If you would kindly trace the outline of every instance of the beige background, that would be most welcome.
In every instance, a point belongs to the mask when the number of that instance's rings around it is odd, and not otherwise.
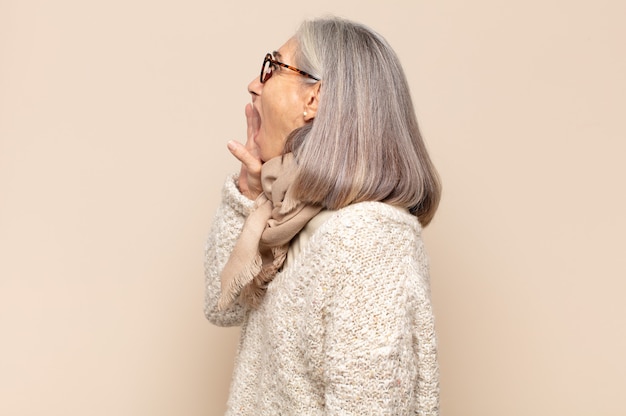
[[[107,0],[0,0],[0,415],[119,415],[123,416],[216,415],[223,414],[238,330],[211,327],[202,315],[202,250],[224,177],[237,167],[224,146],[229,139],[245,139],[246,84],[257,74],[264,53],[283,44],[303,18],[330,12],[365,22],[384,34],[399,53],[409,78],[424,135],[446,187],[440,210],[426,236],[432,263],[432,285],[440,340],[442,416],[625,415],[626,317],[625,195],[626,7],[622,1],[330,1],[291,1]]]

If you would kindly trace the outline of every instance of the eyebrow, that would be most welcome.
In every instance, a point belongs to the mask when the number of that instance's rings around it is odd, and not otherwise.
[[[272,54],[275,58],[280,59],[281,59],[281,53],[277,51],[273,51]]]

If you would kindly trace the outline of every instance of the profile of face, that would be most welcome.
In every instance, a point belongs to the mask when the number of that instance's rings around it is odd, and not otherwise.
[[[256,76],[248,86],[248,90],[252,97],[253,108],[261,121],[254,139],[258,149],[260,158],[264,162],[283,153],[283,149],[288,135],[294,130],[311,121],[315,116],[318,101],[319,83],[306,83],[301,79],[304,75],[297,70],[294,60],[297,44],[293,37],[273,53],[273,59],[287,65],[271,65],[271,76],[262,83],[260,77]]]

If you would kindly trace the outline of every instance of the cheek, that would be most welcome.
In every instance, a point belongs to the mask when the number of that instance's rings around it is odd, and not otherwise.
[[[263,101],[263,106],[260,113],[261,117],[261,132],[263,132],[266,141],[270,140],[274,141],[289,132],[288,125],[289,125],[288,121],[290,117],[289,112],[284,102],[268,101]]]
[[[259,150],[261,159],[265,162],[272,158],[281,154],[284,144],[286,136],[284,133],[281,125],[282,121],[280,115],[270,111],[266,116],[262,118],[260,129],[255,141]]]

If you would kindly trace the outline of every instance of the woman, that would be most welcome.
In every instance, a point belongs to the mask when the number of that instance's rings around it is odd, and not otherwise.
[[[220,326],[243,325],[228,405],[228,415],[438,415],[438,372],[435,337],[429,291],[428,263],[421,238],[421,228],[431,221],[441,196],[439,182],[420,135],[405,76],[394,52],[382,37],[362,25],[335,18],[304,22],[294,37],[277,51],[265,57],[260,78],[255,78],[248,86],[253,102],[246,107],[248,138],[245,146],[232,141],[227,147],[242,164],[240,173],[227,180],[206,247],[206,318]]]

